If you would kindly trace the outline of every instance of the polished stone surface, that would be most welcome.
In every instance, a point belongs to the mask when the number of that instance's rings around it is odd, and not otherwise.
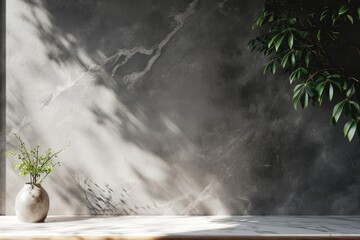
[[[182,216],[139,216],[93,217],[79,216],[75,217],[57,216],[51,216],[47,218],[45,223],[33,224],[29,224],[19,223],[15,216],[4,216],[0,218],[0,237],[10,236],[14,237],[59,236],[121,236],[125,237],[172,236],[190,236],[194,237],[209,236],[225,236],[229,237],[248,236],[307,236],[318,237],[335,236],[360,237],[360,216],[231,216],[194,216],[190,217]]]

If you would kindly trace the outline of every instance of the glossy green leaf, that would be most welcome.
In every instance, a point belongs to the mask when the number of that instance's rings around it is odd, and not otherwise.
[[[299,97],[295,99],[294,102],[294,107],[297,111],[298,104],[300,97]]]
[[[340,92],[342,92],[342,88],[340,83],[338,82],[336,82],[332,81],[333,84],[338,88]]]
[[[325,88],[325,86],[326,82],[322,82],[316,86],[316,91],[318,92],[318,96],[321,96],[322,95]]]
[[[318,101],[320,106],[321,106],[323,101],[323,96],[325,95],[322,95],[318,96]]]
[[[290,52],[285,55],[284,56],[281,61],[281,63],[280,63],[283,68],[285,68],[287,64],[289,55],[290,55]]]
[[[323,11],[320,17],[320,21],[322,21],[326,16],[329,10],[328,9],[324,11]]]
[[[321,38],[321,30],[318,30],[316,35],[318,40],[319,42]]]
[[[304,98],[303,107],[304,109],[307,108],[309,101],[309,96],[306,92],[304,95],[305,95]]]
[[[273,61],[271,70],[273,75],[274,73],[275,75],[276,70],[276,66],[275,61]]]
[[[295,65],[296,62],[295,55],[294,51],[291,55],[291,61],[292,65]]]
[[[354,108],[355,106],[355,108],[359,114],[360,112],[360,106],[357,102],[353,101],[349,101],[349,102]]]
[[[302,96],[303,90],[304,89],[301,89],[295,92],[294,93],[292,100],[294,101],[299,97],[300,97],[301,94]]]
[[[291,50],[293,47],[294,40],[294,36],[292,32],[290,32],[288,38],[288,45]]]
[[[314,97],[314,92],[312,91],[314,91],[312,87],[313,86],[308,85],[310,84],[305,84],[305,89],[309,96],[312,98]]]
[[[267,74],[266,73],[270,65],[273,61],[274,60],[270,60],[270,61],[266,63],[265,68],[264,66],[263,74]]]
[[[336,22],[340,15],[336,14],[336,13],[335,11],[332,15],[332,25],[334,26]]]
[[[300,68],[300,71],[302,75],[308,75],[308,72],[306,68]]]
[[[300,84],[296,85],[293,91],[294,93],[298,91],[298,90],[304,86],[304,84]]]
[[[299,79],[300,68],[298,68],[292,72],[289,77],[290,83],[291,84],[295,81]]]
[[[343,102],[338,102],[340,103],[336,104],[333,110],[332,116],[335,121],[335,124],[339,119],[340,117],[344,107],[345,101],[341,101]]]
[[[349,9],[347,5],[342,5],[344,6],[341,6],[338,12],[339,15],[341,15],[347,12]]]
[[[351,126],[349,130],[347,135],[348,137],[349,143],[353,138],[357,128],[357,123],[358,122],[354,121]]]
[[[343,131],[345,137],[348,133],[351,126],[354,121],[352,118],[351,120],[347,121],[345,125],[344,126]]]
[[[351,15],[347,15],[347,17],[352,24],[353,24],[354,20],[353,22],[353,19]]]
[[[272,37],[270,41],[268,43],[268,48],[270,48],[276,39],[279,35],[280,34],[276,34],[276,35]]]
[[[332,78],[336,78],[337,79],[342,77],[338,74],[333,74],[329,76]]]
[[[274,45],[275,47],[276,53],[278,51],[281,44],[285,36],[285,35],[284,33],[281,37],[276,40]]]
[[[354,95],[355,91],[355,88],[353,84],[352,87],[347,90],[346,95],[348,98],[352,97]]]
[[[332,101],[333,97],[334,89],[333,90],[333,86],[330,82],[329,87],[329,101]]]
[[[294,107],[296,109],[297,109],[298,103],[304,92],[303,88],[302,88],[298,90],[294,93],[293,97]]]

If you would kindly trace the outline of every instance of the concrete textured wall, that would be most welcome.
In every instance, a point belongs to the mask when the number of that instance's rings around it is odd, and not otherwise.
[[[14,149],[17,144],[12,133],[18,133],[31,144],[39,143],[45,147],[51,146],[55,149],[71,144],[60,157],[65,166],[57,169],[43,184],[51,198],[50,214],[299,214],[360,214],[360,156],[358,139],[349,144],[342,136],[341,126],[333,127],[328,123],[331,109],[327,106],[294,111],[291,100],[291,89],[285,76],[262,75],[263,57],[254,58],[245,46],[254,34],[250,27],[260,9],[261,2],[248,0],[193,0],[134,0],[11,0],[6,3],[6,55],[6,127],[7,149]],[[8,157],[6,172],[6,214],[14,214],[14,198],[26,179],[19,177],[10,165],[12,160]]]

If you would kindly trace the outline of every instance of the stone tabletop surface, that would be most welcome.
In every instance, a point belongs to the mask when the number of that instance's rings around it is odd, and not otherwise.
[[[31,237],[36,236],[109,236],[139,237],[144,236],[350,236],[360,237],[360,216],[113,216],[109,217],[79,216],[49,216],[44,223],[28,224],[30,223],[20,223],[15,216],[0,216],[0,237],[13,236]]]

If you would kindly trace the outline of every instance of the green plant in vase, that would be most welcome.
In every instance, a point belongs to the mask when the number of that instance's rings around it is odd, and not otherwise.
[[[40,145],[36,144],[34,148],[28,149],[21,137],[15,134],[16,137],[20,144],[18,152],[7,151],[6,154],[11,155],[17,158],[19,162],[13,163],[14,169],[18,170],[20,175],[29,175],[30,180],[22,189],[18,194],[16,198],[15,209],[19,220],[23,222],[43,222],[46,218],[49,208],[49,196],[41,184],[48,175],[54,170],[56,166],[61,166],[60,162],[55,160],[59,157],[58,156],[64,149],[54,151],[50,148],[46,149],[42,154],[40,151]]]

